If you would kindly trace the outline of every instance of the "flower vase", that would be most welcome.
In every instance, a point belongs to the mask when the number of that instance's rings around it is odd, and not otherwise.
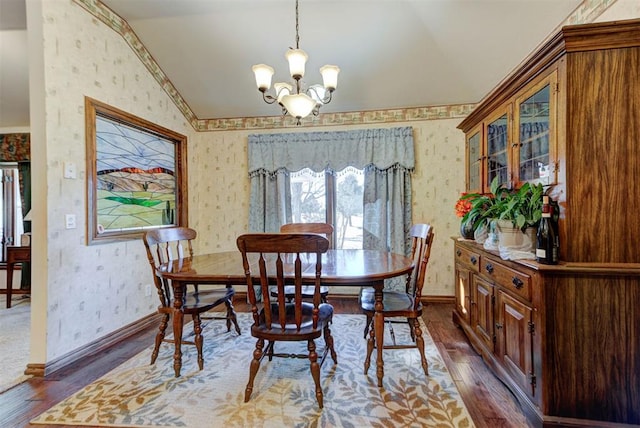
[[[468,222],[462,221],[460,227],[460,232],[461,236],[465,239],[469,239],[473,240],[474,238],[474,233],[473,224],[472,222]]]

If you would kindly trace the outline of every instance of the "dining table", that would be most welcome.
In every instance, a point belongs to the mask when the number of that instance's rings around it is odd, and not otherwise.
[[[373,287],[375,299],[374,331],[377,355],[376,367],[377,385],[381,387],[384,374],[383,359],[383,347],[384,319],[382,315],[384,280],[412,273],[415,264],[412,259],[403,255],[385,251],[354,249],[329,249],[322,257],[322,265],[321,284],[334,287],[355,286]],[[246,286],[246,278],[242,263],[242,257],[240,251],[229,251],[204,254],[180,258],[161,264],[157,268],[157,275],[170,280],[174,293],[173,326],[175,350],[174,355],[174,370],[176,376],[180,376],[182,354],[181,349],[184,315],[182,308],[183,297],[187,285],[214,284],[229,286]],[[310,255],[303,267],[303,283],[307,277],[312,285],[315,277],[315,255]],[[258,256],[254,254],[250,256],[251,272],[260,272],[257,267]],[[256,274],[255,283],[259,283],[259,278]]]

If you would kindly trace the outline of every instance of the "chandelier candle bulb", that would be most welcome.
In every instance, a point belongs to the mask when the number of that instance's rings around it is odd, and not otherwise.
[[[337,83],[338,75],[340,71],[339,67],[332,65],[326,65],[320,68],[320,72],[322,76],[324,86],[327,90],[332,91],[337,88]]]
[[[286,52],[285,56],[289,64],[290,75],[296,80],[300,80],[303,76],[304,78],[306,61],[308,60],[308,56],[303,50],[299,49],[290,49]]]
[[[271,86],[271,80],[274,73],[274,69],[268,65],[262,64],[257,64],[252,67],[255,76],[257,88],[262,92],[266,92]]]

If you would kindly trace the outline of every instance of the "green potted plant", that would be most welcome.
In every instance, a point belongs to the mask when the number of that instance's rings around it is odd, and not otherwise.
[[[460,198],[468,203],[469,208],[461,221],[466,222],[471,222],[475,231],[484,227],[490,231],[496,228],[501,245],[521,248],[527,241],[533,245],[533,239],[535,235],[535,230],[541,218],[543,188],[541,184],[524,183],[520,189],[514,191],[508,189],[498,182],[495,177],[490,186],[491,194],[466,194]],[[525,232],[528,237],[528,241],[524,237]]]
[[[474,231],[475,231],[483,227],[488,227],[491,220],[491,217],[487,214],[492,208],[494,204],[494,199],[492,195],[487,195],[475,193],[468,193],[461,196],[459,200],[466,208],[462,220],[462,224],[471,224]]]
[[[487,217],[510,222],[514,228],[518,228],[523,232],[528,228],[535,228],[539,224],[542,214],[542,196],[544,192],[542,184],[533,185],[528,182],[524,183],[518,190],[513,191],[506,188],[495,179],[491,182],[491,190],[493,203],[484,214]]]

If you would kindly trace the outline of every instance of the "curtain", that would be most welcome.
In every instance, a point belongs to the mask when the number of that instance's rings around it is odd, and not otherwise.
[[[386,129],[368,129],[351,131],[265,134],[248,135],[249,174],[251,185],[249,225],[250,232],[277,232],[280,226],[291,219],[291,202],[289,188],[289,174],[307,168],[317,172],[325,171],[336,172],[351,166],[365,171],[364,190],[364,235],[363,248],[389,251],[408,255],[410,250],[409,230],[411,226],[411,176],[415,163],[413,133],[411,126]],[[397,281],[400,288],[404,289],[404,281]]]
[[[251,186],[250,192],[251,196],[250,203],[249,231],[254,232],[278,232],[281,225],[290,222],[291,216],[291,199],[289,189],[290,180],[288,171],[281,169],[271,174],[263,170],[259,173],[250,174]]]
[[[30,167],[30,134],[26,133],[17,133],[13,134],[0,134],[0,161],[5,162],[18,162],[20,196],[22,203],[22,210],[23,218],[31,208],[31,190]],[[29,288],[31,281],[31,263],[22,263],[21,289]],[[31,232],[31,227],[30,222],[23,222],[24,232]]]

